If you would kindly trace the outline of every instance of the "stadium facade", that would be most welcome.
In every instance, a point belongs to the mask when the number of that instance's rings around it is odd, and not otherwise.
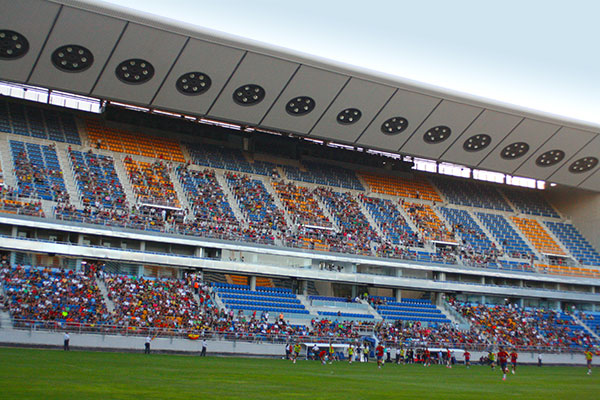
[[[600,127],[508,106],[337,64],[106,5],[82,1],[0,0],[0,74],[4,97],[0,98],[0,155],[3,183],[0,235],[5,264],[85,270],[87,265],[103,265],[103,272],[155,278],[177,278],[201,272],[206,282],[214,282],[214,302],[231,310],[284,312],[295,324],[326,317],[364,321],[418,321],[428,325],[449,321],[467,330],[471,322],[447,300],[569,312],[559,316],[597,341],[600,316],[600,220]],[[235,292],[248,289],[256,296],[236,303]],[[9,304],[12,292],[8,279],[1,289]],[[417,165],[432,166],[436,174],[415,171]],[[484,182],[476,177],[494,177],[503,183]],[[534,188],[516,187],[510,183],[527,182]],[[88,104],[98,112],[75,110]],[[288,294],[299,299],[297,303],[284,300]],[[1,322],[14,325],[14,314]]]

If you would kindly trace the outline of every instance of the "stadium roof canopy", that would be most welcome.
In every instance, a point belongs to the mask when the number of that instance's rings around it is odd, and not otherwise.
[[[0,79],[142,106],[334,141],[341,143],[430,159],[600,191],[600,127],[470,96],[301,54],[99,2],[68,0],[0,0]]]

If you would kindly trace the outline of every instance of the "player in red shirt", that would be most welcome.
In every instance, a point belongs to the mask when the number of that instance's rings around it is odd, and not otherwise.
[[[512,370],[512,374],[515,374],[517,365],[518,353],[513,349],[514,350],[510,353]]]
[[[451,360],[452,355],[451,350],[450,352],[449,348],[446,348],[446,367],[448,368],[452,368],[451,361],[452,363],[452,358]]]
[[[468,369],[470,366],[470,359],[471,355],[469,351],[467,350],[465,350],[464,355],[465,363],[465,365]]]
[[[378,369],[379,367],[380,369],[383,362],[384,348],[384,347],[379,343],[375,350],[377,358]]]
[[[502,348],[504,347],[500,347],[498,354],[497,352],[498,363],[500,366],[503,373],[503,376],[502,380],[506,380],[506,375],[508,370],[507,365],[508,353]]]
[[[425,348],[423,354],[423,365],[426,367],[431,365],[431,356],[430,352],[428,348]]]
[[[326,364],[327,358],[327,351],[325,350],[321,350],[319,353],[319,357],[323,365]]]

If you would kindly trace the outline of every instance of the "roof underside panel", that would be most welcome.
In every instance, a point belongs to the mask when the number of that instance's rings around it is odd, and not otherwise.
[[[454,163],[600,191],[599,166],[592,161],[600,155],[600,127],[425,85],[254,42],[113,5],[80,0],[0,0],[0,32],[14,31],[27,39],[28,50],[19,57],[0,56],[0,79],[170,111],[315,137],[353,145]],[[76,72],[65,72],[52,63],[52,55],[60,46],[81,45],[92,53],[93,61],[89,67]],[[137,58],[153,68],[152,78],[142,83],[129,83],[117,77],[117,69],[123,61]],[[200,73],[211,80],[209,87],[201,93],[185,93],[177,84],[188,73]],[[253,104],[240,104],[233,99],[247,85],[260,86],[261,99]],[[423,140],[429,130],[446,126],[451,132],[440,141]],[[535,162],[555,149],[565,153],[559,160],[546,167]],[[294,115],[295,100],[310,98],[311,110]],[[346,109],[358,110],[360,117],[340,121],[337,116]],[[486,144],[469,148],[464,142],[480,139],[486,134]],[[518,155],[507,146],[525,143],[527,150]],[[584,164],[591,166],[586,171],[576,171]],[[392,125],[398,130],[385,132]]]

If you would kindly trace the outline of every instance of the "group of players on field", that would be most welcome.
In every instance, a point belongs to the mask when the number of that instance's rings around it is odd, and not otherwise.
[[[508,358],[510,357],[512,375],[516,373],[518,354],[515,349],[509,354],[502,346],[497,353],[490,351],[487,357],[487,362],[494,371],[497,363],[503,374],[502,380],[505,381],[509,370],[508,365]],[[311,350],[314,359],[319,359],[322,364],[331,363],[336,360],[339,360],[335,349],[330,342],[327,348],[321,348],[318,344],[314,344]],[[350,364],[355,361],[356,356],[360,357],[361,355],[368,361],[369,346],[365,346],[355,347],[353,344],[347,347],[348,355],[348,360]],[[300,343],[286,345],[287,358],[292,360],[295,365],[302,349]],[[375,352],[378,368],[383,367],[386,350],[380,342],[375,348]],[[431,366],[432,362],[431,352],[428,348],[424,348],[418,353],[424,366]],[[586,359],[588,371],[588,376],[592,371],[592,363],[593,353],[591,349],[587,349],[584,353]],[[447,368],[452,368],[452,364],[453,358],[452,353],[447,347],[445,359]],[[396,363],[405,362],[404,349],[397,349],[396,356]],[[469,351],[465,349],[464,356],[464,364],[468,369],[471,364],[471,355]],[[388,362],[390,359],[388,352]]]

